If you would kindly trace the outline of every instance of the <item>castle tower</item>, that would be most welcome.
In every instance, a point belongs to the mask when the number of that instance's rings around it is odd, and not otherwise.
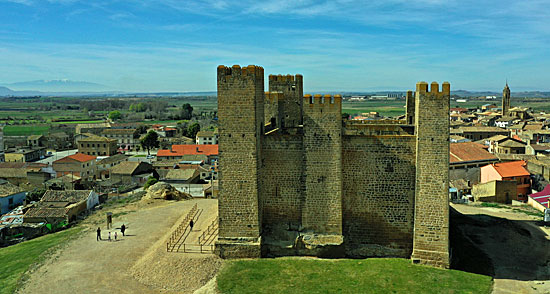
[[[507,81],[506,84],[503,90],[502,107],[502,116],[507,116],[509,115],[510,105],[510,89],[508,86]]]
[[[342,235],[342,120],[341,115],[342,99],[340,95],[331,96],[327,95],[305,95],[304,100],[304,134],[303,138],[305,163],[305,206],[303,211],[302,223],[306,231],[329,235]]]
[[[269,75],[269,92],[283,92],[284,98],[281,102],[284,113],[281,113],[281,123],[280,127],[285,128],[289,128],[296,127],[303,124],[302,116],[303,100],[303,76],[298,74],[294,76],[290,75],[282,76],[284,75]]]
[[[236,65],[232,67],[218,66],[217,73],[218,107],[219,127],[219,175],[220,179],[219,210],[219,237],[215,247],[217,252],[222,258],[241,257],[260,257],[261,229],[261,204],[258,186],[260,171],[261,146],[260,139],[263,134],[264,116],[264,71],[262,67],[251,65],[245,68]]]
[[[449,267],[449,206],[448,202],[449,176],[449,118],[450,86],[448,82],[443,83],[441,92],[437,83],[433,82],[428,92],[428,84],[424,82],[419,82],[416,87],[415,116],[415,130],[417,138],[415,204],[413,250],[412,261],[439,267]]]

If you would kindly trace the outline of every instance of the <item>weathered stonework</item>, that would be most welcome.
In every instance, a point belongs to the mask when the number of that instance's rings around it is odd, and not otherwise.
[[[218,108],[220,128],[220,200],[219,205],[220,233],[216,251],[224,258],[295,255],[307,255],[327,257],[357,257],[380,256],[412,257],[414,261],[448,268],[448,153],[448,136],[449,84],[445,82],[440,93],[437,84],[432,84],[432,92],[427,92],[427,84],[419,82],[415,98],[412,92],[407,92],[407,113],[404,121],[341,121],[341,96],[303,95],[302,76],[269,76],[269,92],[263,93],[263,68],[254,66],[229,68],[220,66],[218,70]]]
[[[415,115],[417,143],[416,148],[416,178],[415,201],[414,240],[412,257],[413,261],[441,267],[448,267],[449,263],[449,207],[448,203],[449,177],[449,133],[449,122],[448,118],[450,98],[450,83],[443,83],[441,92],[437,83],[433,81],[429,92],[427,83],[419,82],[416,90]]]

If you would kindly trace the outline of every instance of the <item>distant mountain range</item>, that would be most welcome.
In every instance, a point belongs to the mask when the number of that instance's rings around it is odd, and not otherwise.
[[[101,84],[83,81],[74,81],[66,79],[59,79],[57,80],[39,80],[4,84],[0,84],[0,96],[11,96],[15,97],[36,96],[90,96],[121,97],[131,97],[136,96],[140,97],[179,96],[215,96],[218,94],[214,91],[196,92],[129,92],[115,91],[109,87]],[[314,91],[318,93],[352,95],[382,95],[394,93],[405,93],[405,91],[388,90],[370,91],[332,91]],[[450,93],[460,97],[473,97],[494,96],[501,97],[502,92],[457,90]],[[511,91],[512,97],[525,97],[550,98],[550,92],[536,91]]]
[[[82,81],[74,81],[66,79],[59,79],[55,80],[40,80],[20,82],[13,83],[1,85],[16,91],[29,91],[52,92],[94,92],[109,91],[113,90],[110,87],[100,84]]]

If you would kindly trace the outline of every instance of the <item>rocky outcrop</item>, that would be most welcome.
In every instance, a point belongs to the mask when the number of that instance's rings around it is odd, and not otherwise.
[[[148,200],[153,199],[176,200],[182,200],[191,199],[192,195],[179,191],[169,184],[164,182],[159,182],[147,188],[147,193],[142,199]]]

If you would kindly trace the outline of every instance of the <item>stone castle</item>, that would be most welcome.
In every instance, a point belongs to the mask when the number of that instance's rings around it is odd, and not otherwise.
[[[264,71],[262,67],[251,65],[246,67],[235,66],[231,67],[219,66],[217,72],[219,132],[220,189],[219,200],[219,236],[215,251],[223,258],[298,255],[307,255],[325,257],[365,257],[378,256],[411,258],[414,262],[443,267],[449,267],[449,208],[448,203],[449,113],[450,83],[444,82],[440,90],[438,84],[421,82],[416,85],[416,92],[407,91],[405,121],[355,121],[342,118],[342,97],[338,95],[303,95],[303,79],[301,75],[269,75],[269,92],[264,92]]]

